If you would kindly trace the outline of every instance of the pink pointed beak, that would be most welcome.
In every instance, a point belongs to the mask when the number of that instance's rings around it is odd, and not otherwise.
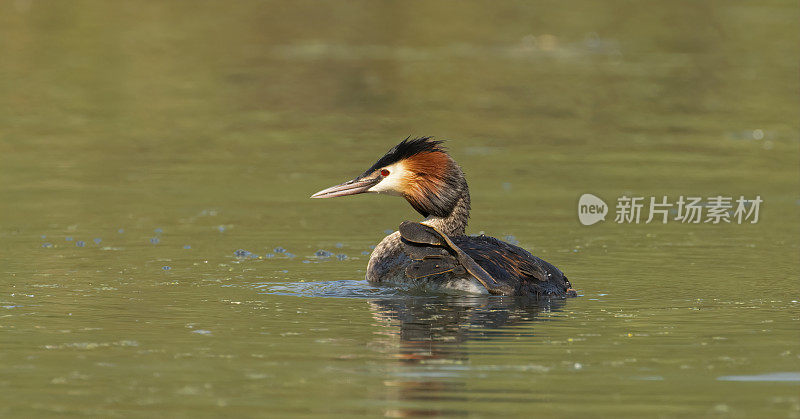
[[[370,188],[378,183],[383,179],[379,176],[376,177],[359,179],[357,178],[329,188],[320,191],[312,195],[311,198],[327,198],[338,197],[357,194],[368,192]]]

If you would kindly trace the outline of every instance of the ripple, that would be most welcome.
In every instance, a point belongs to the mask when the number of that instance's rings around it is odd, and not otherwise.
[[[487,295],[466,293],[460,291],[437,288],[433,288],[423,285],[391,284],[379,285],[372,284],[364,280],[334,280],[330,281],[285,282],[267,283],[255,283],[251,285],[262,294],[279,295],[290,295],[300,297],[355,298],[366,298],[370,299],[391,297],[405,298],[409,297],[416,298],[427,298],[436,299],[442,297],[449,299],[461,299],[486,301]],[[495,296],[499,298],[522,299],[528,301],[526,297],[507,297]],[[289,273],[285,269],[282,273]]]
[[[389,287],[380,287],[369,284],[366,280],[337,280],[334,281],[296,282],[284,283],[266,283],[256,284],[255,286],[261,293],[277,295],[289,295],[307,297],[352,298],[376,298],[401,295],[401,291],[395,288]]]
[[[721,376],[716,379],[719,381],[728,381],[751,382],[800,382],[800,372],[776,372],[774,373],[752,375],[743,375]]]

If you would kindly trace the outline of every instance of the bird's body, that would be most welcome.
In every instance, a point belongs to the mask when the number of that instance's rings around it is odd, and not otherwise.
[[[565,275],[556,267],[519,247],[488,236],[469,236],[465,234],[470,208],[470,195],[465,178],[461,169],[440,146],[441,142],[423,138],[401,141],[372,167],[354,180],[318,192],[312,197],[323,198],[366,192],[376,192],[402,196],[426,218],[419,223],[404,222],[398,231],[386,236],[372,251],[365,278],[371,283],[399,285],[405,287],[483,294],[520,295],[540,297],[562,297],[576,294]]]
[[[459,247],[498,282],[508,284],[515,295],[550,296],[566,295],[570,287],[570,283],[558,268],[521,248],[488,236],[462,236],[450,237]],[[478,280],[467,274],[457,274],[452,271],[418,278],[406,276],[406,270],[413,262],[403,249],[400,232],[394,232],[383,239],[373,251],[368,264],[366,279],[370,282],[378,284],[389,284],[403,287],[437,291],[488,294],[489,292]],[[544,271],[542,276],[545,280],[537,278],[538,271]]]
[[[406,270],[413,262],[405,252],[401,240],[400,232],[394,232],[383,239],[375,248],[372,253],[368,264],[366,278],[371,283],[434,291],[455,292],[460,292],[476,294],[488,294],[487,290],[479,281],[468,275],[456,275],[450,272],[418,278],[413,278],[406,275]]]

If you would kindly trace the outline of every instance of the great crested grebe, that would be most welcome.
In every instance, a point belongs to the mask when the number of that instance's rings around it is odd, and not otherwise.
[[[440,141],[422,137],[403,141],[392,148],[371,167],[354,179],[315,193],[311,198],[331,198],[368,192],[402,196],[426,219],[419,223],[406,221],[401,224],[399,230],[387,236],[375,247],[368,264],[366,279],[373,283],[428,287],[434,289],[466,291],[471,293],[547,297],[572,296],[576,294],[566,276],[556,267],[521,248],[488,236],[466,236],[465,232],[470,210],[470,197],[467,183],[461,168],[447,153]]]

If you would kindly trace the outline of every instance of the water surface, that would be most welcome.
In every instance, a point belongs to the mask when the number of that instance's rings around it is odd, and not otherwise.
[[[797,5],[793,3],[671,2],[492,3],[406,2],[399,3],[239,2],[233,3],[41,2],[20,0],[0,4],[0,402],[1,416],[332,416],[529,416],[532,412],[559,417],[799,417],[798,207]],[[411,134],[446,138],[453,156],[464,168],[472,191],[473,209],[469,232],[511,238],[565,271],[582,296],[565,301],[534,302],[523,299],[411,294],[370,286],[363,279],[370,248],[403,220],[419,218],[400,198],[370,196],[310,201],[309,194],[357,175],[395,143]],[[618,196],[761,196],[764,201],[758,224],[615,224],[612,219],[589,227],[578,224],[575,204],[582,193],[593,193],[612,203]]]

